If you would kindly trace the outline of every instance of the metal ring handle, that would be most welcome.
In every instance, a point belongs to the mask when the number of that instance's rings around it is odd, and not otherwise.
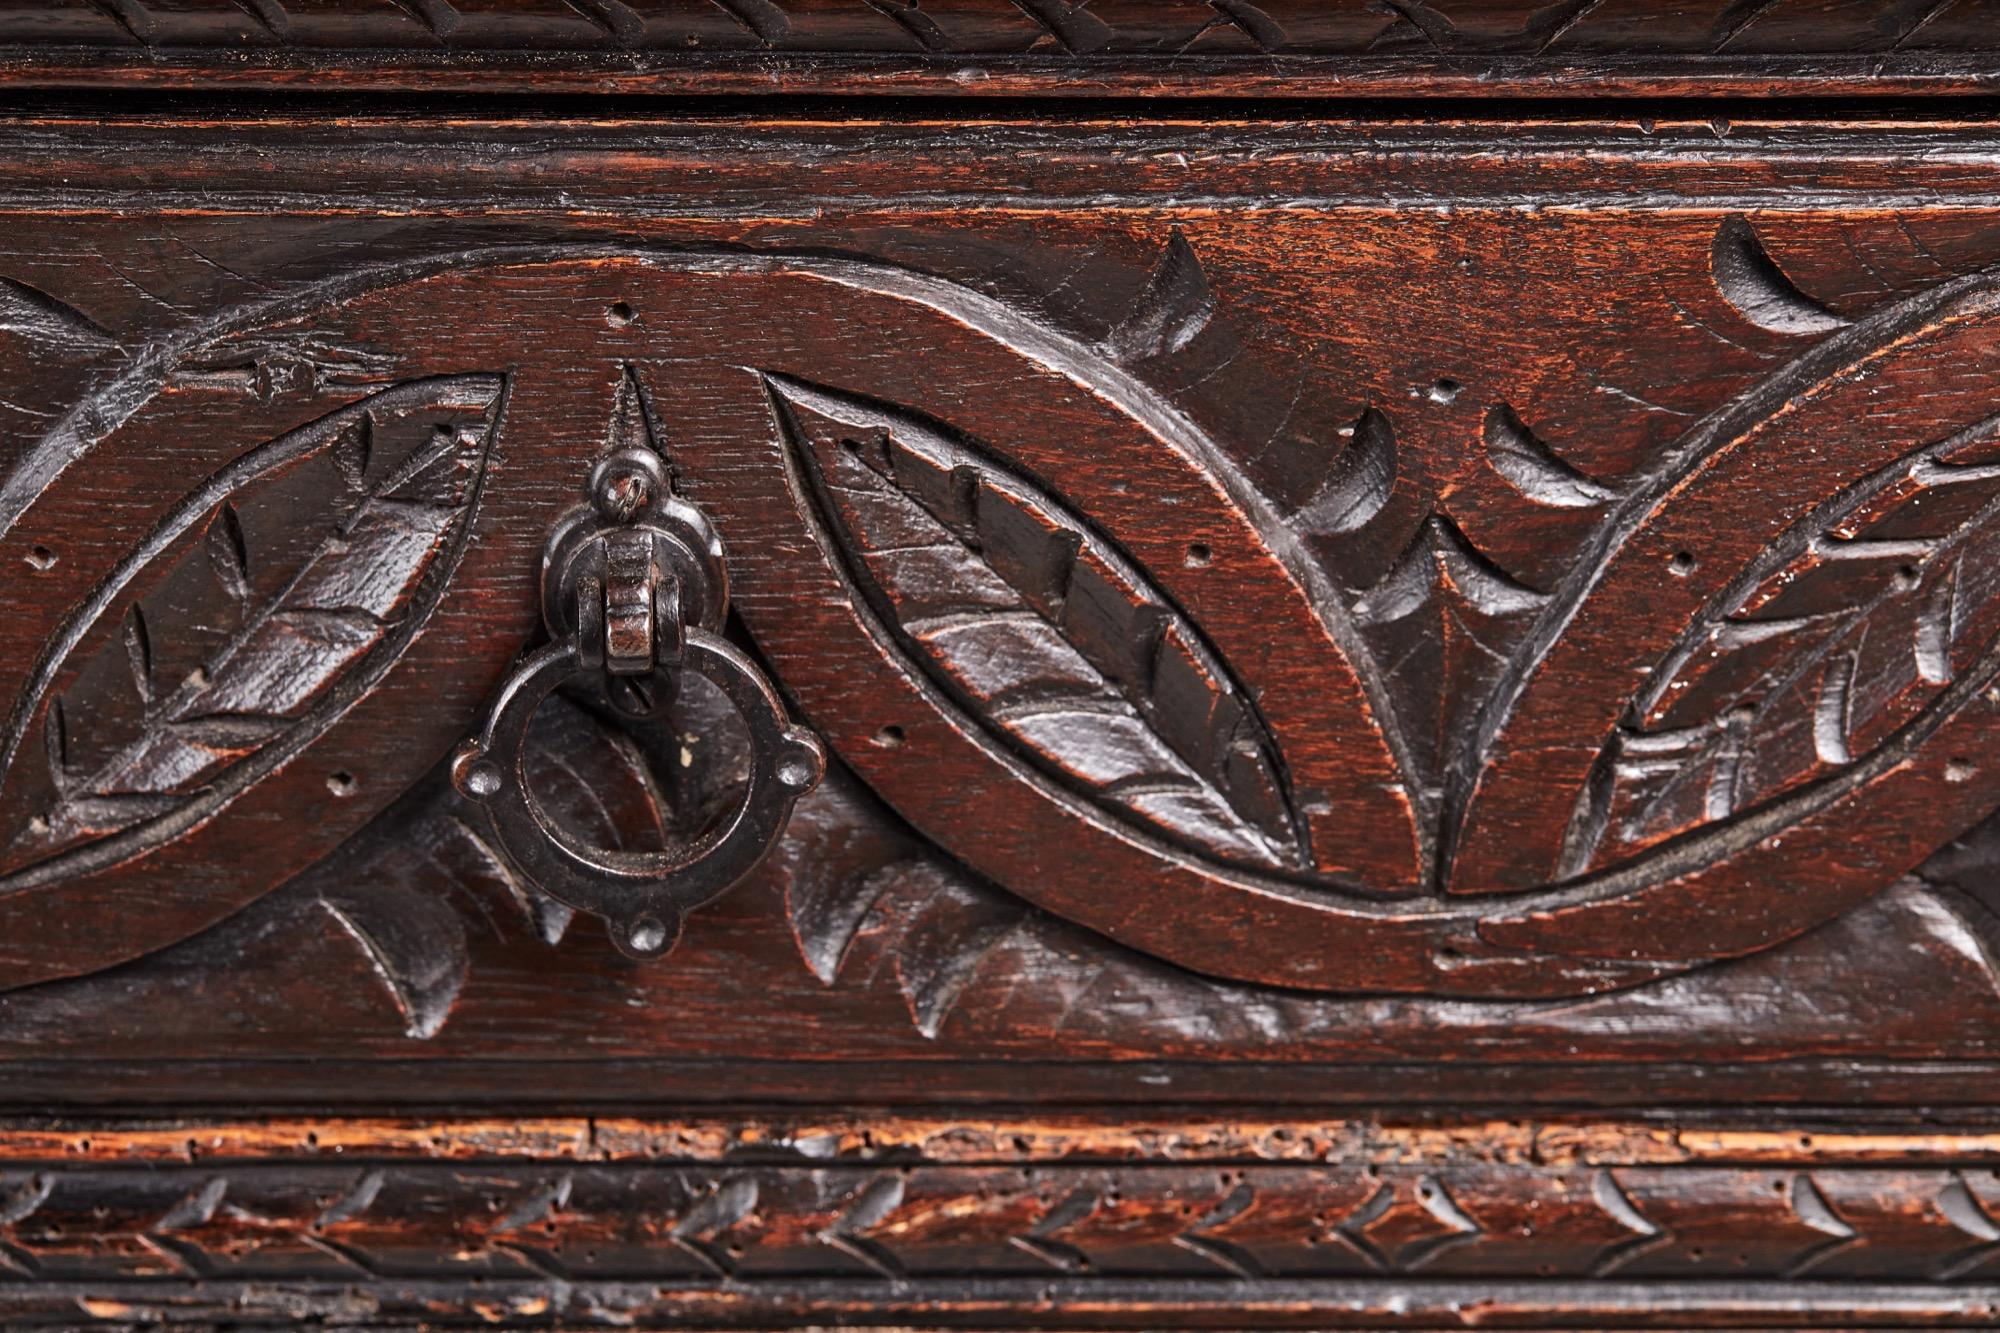
[[[527,781],[525,745],[531,720],[548,694],[572,681],[599,678],[601,673],[582,662],[574,639],[564,637],[536,651],[519,665],[494,697],[479,736],[462,747],[453,764],[453,780],[461,792],[484,807],[499,847],[544,891],[573,907],[605,918],[617,947],[635,958],[655,958],[672,949],[686,913],[720,896],[755,868],[778,839],[798,798],[818,784],[826,763],[820,742],[808,729],[790,724],[781,701],[758,667],[736,647],[705,629],[688,627],[680,670],[698,673],[721,689],[749,729],[751,768],[745,797],[724,823],[682,848],[645,853],[583,847],[541,809]]]

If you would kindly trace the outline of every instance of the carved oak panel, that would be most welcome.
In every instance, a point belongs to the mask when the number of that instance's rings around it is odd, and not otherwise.
[[[815,122],[533,123],[90,122],[57,117],[0,133],[17,244],[0,296],[0,377],[12,456],[0,496],[0,557],[15,588],[0,647],[11,691],[0,749],[0,1042],[29,1090],[56,1059],[99,1071],[168,1043],[186,1060],[426,1059],[472,1087],[534,1097],[481,1061],[631,1062],[735,1058],[740,1095],[809,1054],[849,1088],[949,1096],[995,1055],[1063,1064],[1075,1096],[1143,1093],[1093,1060],[1157,1061],[1193,1097],[1227,1086],[1227,1062],[1295,1066],[1302,1096],[1336,1063],[1560,1061],[1584,1087],[1632,1089],[1677,1063],[1948,1061],[1972,1078],[1991,1054],[1990,835],[1973,830],[1999,801],[1994,527],[2000,472],[1984,387],[1994,352],[1992,139],[1971,125],[1522,124],[1496,155],[1492,127],[1387,123]],[[508,862],[443,765],[539,626],[540,542],[597,459],[632,446],[655,452],[726,540],[739,636],[838,761],[757,879],[696,920],[668,963],[637,970]],[[696,835],[738,798],[744,754],[718,701],[693,690],[651,724],[580,697],[544,709],[529,762],[542,804],[597,842],[640,851]],[[1794,1098],[1821,1067],[1798,1063],[1739,1085]]]
[[[2000,1147],[1989,1125],[2000,1058],[2000,414],[2000,135],[1936,102],[1879,116],[1702,103],[1411,113],[1394,105],[1020,102],[35,105],[0,126],[0,1320],[63,1325],[1323,1327],[1989,1324],[2000,1305]],[[646,3],[97,0],[0,9],[0,84],[452,87],[842,90],[1328,92],[1977,87],[1994,48],[1981,5],[1390,4]],[[756,872],[636,959],[526,859],[491,794],[514,782],[557,855],[638,866],[715,844],[774,768],[759,735],[684,656],[697,629],[823,740],[829,761]],[[726,581],[634,544],[656,483],[712,525]],[[501,767],[489,741],[529,662],[579,667],[521,726]],[[550,532],[620,533],[574,571]]]

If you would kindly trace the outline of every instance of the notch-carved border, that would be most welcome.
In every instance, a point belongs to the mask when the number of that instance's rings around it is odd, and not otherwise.
[[[637,1325],[724,1318],[772,1326],[911,1318],[965,1325],[1049,1326],[1063,1303],[1086,1302],[1104,1324],[1200,1325],[1225,1315],[1235,1327],[1637,1323],[1662,1307],[1693,1323],[1752,1317],[1776,1327],[1833,1319],[1930,1326],[1981,1321],[2000,1297],[2000,1136],[1978,1131],[1826,1131],[1505,1121],[1446,1123],[1017,1120],[966,1126],[927,1119],[555,1119],[502,1121],[306,1120],[134,1127],[21,1127],[0,1131],[0,1307],[12,1319],[60,1313],[110,1322],[285,1314],[383,1325],[473,1319],[493,1324]]]

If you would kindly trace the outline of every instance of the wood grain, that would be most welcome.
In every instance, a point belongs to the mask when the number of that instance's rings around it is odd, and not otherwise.
[[[2000,449],[1988,389],[2000,350],[2000,140],[1975,95],[2000,85],[1997,0],[364,0],[0,0],[0,1223],[0,1323],[13,1326],[749,1328],[1986,1327],[2000,1317],[2000,766]],[[721,530],[739,614],[727,629],[835,755],[768,861],[653,965],[621,956],[503,853],[443,764],[508,669],[539,642],[542,537],[608,449],[644,445]],[[687,679],[650,721],[589,680],[541,705],[522,755],[541,814],[585,845],[648,852],[701,837],[741,801],[753,743],[719,694]]]
[[[1615,1324],[1643,1323],[1649,1301],[1702,1325],[1760,1310],[1762,1325],[1808,1324],[1846,1298],[1850,1318],[1961,1324],[1982,1318],[2000,1248],[1990,1137],[1888,1131],[1797,1140],[1723,1129],[1671,1133],[1635,1124],[1210,1122],[1157,1119],[1116,1129],[1084,1122],[999,1120],[977,1128],[909,1120],[458,1123],[361,1120],[185,1125],[175,1132],[86,1125],[0,1134],[7,1202],[0,1243],[16,1279],[0,1286],[0,1305],[26,1319],[64,1307],[95,1321],[290,1308],[319,1317],[504,1322],[554,1315],[578,1326],[737,1316],[891,1318],[912,1312],[1003,1325],[1061,1326],[1056,1310],[1111,1326],[1158,1316],[1196,1320],[1230,1302],[1240,1323],[1260,1327],[1361,1320],[1422,1326],[1582,1311]],[[1476,1285],[1487,1295],[1451,1314]]]
[[[1439,893],[1446,779],[1499,682],[1538,651],[1532,629],[1620,509],[1718,420],[1783,418],[1840,355],[1923,344],[1884,398],[1883,430],[1777,443],[1786,467],[1713,492],[1794,536],[1843,523],[1842,489],[1933,458],[1926,452],[1979,420],[1980,327],[1953,314],[1987,290],[2000,149],[1986,126],[1945,120],[1797,122],[1032,118],[986,115],[562,119],[32,114],[0,124],[14,252],[0,302],[9,504],[26,514],[48,487],[160,490],[146,521],[9,530],[20,587],[87,585],[203,476],[193,457],[277,437],[358,397],[439,374],[504,374],[511,388],[479,535],[432,622],[440,665],[399,687],[446,749],[479,695],[534,635],[533,549],[624,412],[646,412],[683,485],[721,515],[741,566],[746,634],[849,762],[765,877],[699,924],[667,971],[631,969],[484,866],[435,784],[340,797],[311,769],[312,836],[362,836],[302,879],[182,944],[162,927],[129,966],[19,990],[0,1003],[11,1098],[212,1104],[235,1068],[266,1097],[333,1105],[747,1097],[939,1104],[1006,1093],[1029,1067],[1067,1102],[1260,1096],[1291,1101],[1976,1104],[1996,1054],[1988,836],[1939,851],[1994,803],[1981,745],[1899,748],[1883,814],[1829,829],[1822,849],[1735,872],[1735,887],[1587,930],[1546,915],[1587,898],[1536,873],[1496,894]],[[1321,865],[1245,875],[1176,826],[1118,805],[1148,792],[1058,781],[969,687],[950,695],[906,643],[922,599],[964,595],[977,563],[1093,670],[1107,701],[1252,826],[1258,750],[1291,780],[1316,763],[1327,797],[1408,804],[1387,821],[1297,802]],[[1757,572],[1764,546],[1720,521],[1603,605],[1603,652],[1544,673],[1577,689],[1575,768],[1587,776],[1649,666],[1698,627],[1740,616],[1722,591]],[[614,828],[694,822],[727,788],[727,729],[696,708],[676,735],[573,743],[591,789],[621,792]],[[856,507],[895,493],[949,534],[947,576],[868,564]],[[1299,919],[1449,919],[1462,937],[1401,954],[1254,924],[1274,898]],[[843,536],[786,481],[786,460],[838,458],[848,437],[874,458]],[[219,405],[103,472],[78,461],[174,401]],[[1216,687],[1168,694],[1174,675],[1129,670],[1152,625],[1172,626]],[[1367,662],[1366,724],[1314,722],[1333,651]],[[1529,787],[1533,845],[1559,853],[1583,780]],[[1924,709],[1953,685],[1924,679],[1916,632],[1879,676]],[[1395,717],[1401,796],[1367,787],[1362,741]],[[380,884],[415,893],[406,936],[356,924]],[[921,725],[1008,785],[938,779]],[[821,417],[790,444],[752,365]],[[116,617],[100,669],[132,682],[135,635]],[[427,743],[389,729],[378,760],[420,770]],[[1740,819],[1702,804],[1657,843]],[[74,588],[29,604],[52,623],[80,601]],[[1214,898],[1158,894],[1162,865]],[[1070,854],[1092,838],[1140,873]],[[295,828],[259,851],[279,880]],[[29,926],[96,938],[84,914]],[[1410,995],[1301,995],[1297,982]],[[1261,734],[1216,704],[1254,698]],[[1863,727],[1846,737],[1850,766],[1875,752]],[[1918,381],[1963,366],[1949,399]],[[1473,924],[1540,932],[1526,948]]]

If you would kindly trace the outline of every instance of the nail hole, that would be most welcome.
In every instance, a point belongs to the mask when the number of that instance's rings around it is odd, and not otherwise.
[[[358,789],[358,782],[350,772],[343,770],[330,774],[327,779],[327,787],[335,797],[344,798],[354,795]]]
[[[900,747],[905,739],[905,734],[901,726],[889,725],[882,728],[874,738],[874,744],[883,749],[894,749]]]
[[[1677,577],[1687,577],[1696,569],[1698,562],[1692,553],[1683,551],[1675,554],[1669,562],[1668,567],[1670,573]]]
[[[1907,565],[1900,567],[1894,577],[1894,585],[1898,591],[1908,591],[1917,587],[1920,581],[1920,572],[1915,566]]]
[[[637,317],[632,307],[621,300],[609,306],[605,312],[605,318],[608,325],[615,328],[622,328],[634,323]]]
[[[1440,404],[1449,404],[1459,396],[1463,387],[1459,382],[1448,378],[1441,378],[1432,385],[1428,395],[1431,401]]]
[[[57,557],[54,551],[46,545],[37,544],[31,548],[26,557],[27,563],[38,571],[46,571],[55,565]]]
[[[1206,543],[1190,543],[1186,550],[1185,561],[1186,566],[1190,568],[1204,568],[1210,565],[1212,560],[1212,550]]]

